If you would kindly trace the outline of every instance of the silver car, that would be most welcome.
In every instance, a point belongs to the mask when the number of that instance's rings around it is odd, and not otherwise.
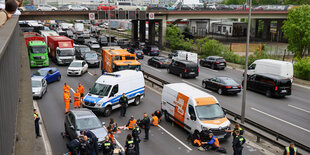
[[[82,109],[78,109],[70,110],[65,116],[64,124],[65,130],[65,131],[70,139],[72,139],[76,138],[80,135],[80,131],[90,130],[91,131],[95,134],[98,139],[98,145],[100,149],[104,140],[105,136],[107,136],[107,131],[104,126],[104,122],[101,124],[100,120],[97,117],[92,111],[84,108],[80,108]]]
[[[42,98],[42,96],[46,93],[47,89],[47,82],[44,77],[34,76],[35,77],[31,77],[32,85],[32,93],[34,98]]]
[[[39,11],[55,11],[58,9],[55,7],[50,5],[44,4],[40,4],[38,5],[36,10]]]

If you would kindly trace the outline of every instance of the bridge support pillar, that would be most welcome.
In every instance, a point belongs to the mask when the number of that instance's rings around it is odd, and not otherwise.
[[[281,28],[282,28],[283,24],[283,20],[277,20],[277,33],[276,31],[277,39],[276,38],[277,42],[282,41],[283,37],[283,32]]]
[[[264,25],[262,38],[268,40],[270,40],[271,35],[270,30],[270,28],[271,20],[266,20],[265,18],[264,23]]]
[[[166,37],[166,27],[167,29],[166,19],[162,19],[159,23],[159,40],[158,38],[159,42],[159,43],[161,47],[165,45]]]
[[[134,42],[138,40],[138,20],[132,20],[132,30],[131,28],[132,32],[132,39]]]
[[[139,39],[141,42],[145,42],[146,36],[145,38],[146,34],[146,21],[144,20],[140,20],[140,21],[139,25],[140,23],[139,27],[140,25],[139,30]]]
[[[148,33],[148,39],[150,44],[154,44],[155,42],[155,34],[156,36],[155,29],[155,21],[153,20],[149,20],[149,24],[148,29],[149,27],[148,31],[149,35]]]
[[[258,33],[259,21],[258,19],[254,19],[252,23],[252,25],[254,32],[254,37],[253,35],[254,38],[258,36]]]

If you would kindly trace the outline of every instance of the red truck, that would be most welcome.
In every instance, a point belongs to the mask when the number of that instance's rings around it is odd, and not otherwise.
[[[47,36],[48,47],[50,48],[50,52],[49,55],[53,61],[60,65],[67,65],[71,63],[75,58],[75,54],[73,46],[73,40],[65,36]]]
[[[37,33],[35,32],[26,32],[25,31],[24,36],[28,50],[30,67],[43,67],[49,66],[49,62],[48,53],[49,50],[45,42],[45,38]]]

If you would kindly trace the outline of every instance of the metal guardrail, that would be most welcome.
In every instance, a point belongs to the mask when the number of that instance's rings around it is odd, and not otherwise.
[[[306,154],[310,153],[310,147],[290,138],[267,127],[261,125],[249,119],[245,118],[245,124],[240,124],[244,129],[254,134],[257,138],[257,142],[260,142],[261,137],[262,138],[280,147],[284,148],[288,145],[285,143],[289,143],[291,142],[295,143],[295,146],[302,150],[298,152],[299,155]],[[146,80],[152,83],[152,88],[155,85],[161,88],[166,84],[170,83],[157,77],[149,73],[143,71],[145,80]],[[231,116],[233,118],[227,118],[232,122],[236,123],[239,118],[240,121],[241,117],[239,114],[225,108],[223,108],[226,113],[227,114]],[[260,132],[262,131],[270,135],[272,136],[270,136],[264,135],[264,134]],[[281,140],[285,142],[283,142],[279,141]]]

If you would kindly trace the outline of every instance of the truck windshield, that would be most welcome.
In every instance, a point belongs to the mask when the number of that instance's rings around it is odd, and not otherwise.
[[[115,70],[113,71],[119,71],[126,70],[130,69],[128,70],[140,70],[140,67],[142,66],[138,65],[127,65],[123,66],[116,66]]]
[[[31,46],[30,48],[30,52],[34,54],[42,54],[47,52],[47,50],[46,46]]]
[[[210,104],[212,105],[208,105],[196,106],[196,110],[198,118],[202,120],[210,120],[217,119],[225,117],[225,115],[222,109],[219,105],[220,104]]]
[[[111,88],[111,85],[101,84],[95,83],[95,85],[91,88],[90,93],[91,94],[102,96],[108,96],[109,93]]]
[[[61,49],[59,55],[60,56],[73,56],[74,54],[74,53],[73,49]]]

